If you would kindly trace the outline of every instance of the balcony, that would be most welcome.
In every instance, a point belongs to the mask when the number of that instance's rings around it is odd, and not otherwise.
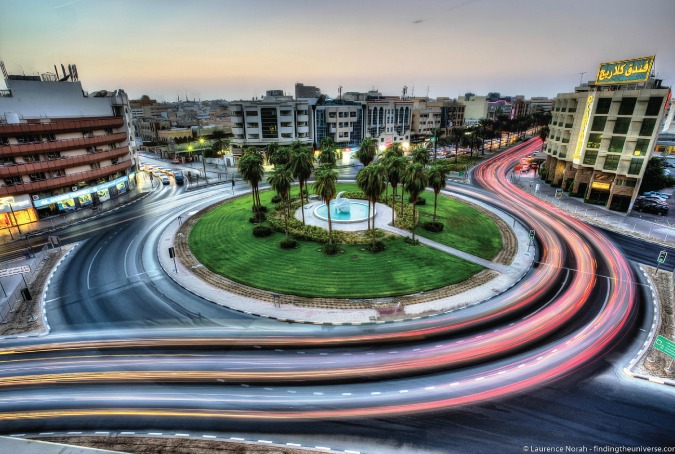
[[[127,161],[98,169],[46,180],[37,182],[21,183],[10,186],[0,186],[0,196],[18,195],[45,191],[67,186],[71,186],[83,181],[93,180],[117,173],[123,171],[132,167],[133,161]]]
[[[309,131],[309,127],[307,126],[298,126],[297,128],[297,132],[298,134],[303,133],[308,133]]]
[[[0,124],[0,135],[26,135],[51,132],[52,133],[59,133],[77,131],[100,129],[117,128],[124,126],[125,122],[124,117],[105,117],[101,118],[70,120],[53,120],[49,123],[32,123],[10,124]]]
[[[300,122],[308,122],[309,120],[309,116],[307,115],[298,115],[297,117],[297,121]]]
[[[124,142],[127,140],[127,132],[118,133],[87,138],[69,139],[46,142],[39,142],[24,144],[0,146],[0,157],[16,156],[20,156],[28,154],[41,154],[57,151],[64,151],[76,149],[80,149]]]
[[[78,156],[68,157],[64,157],[60,159],[13,165],[0,167],[0,179],[16,176],[28,175],[30,174],[70,168],[85,164],[89,164],[102,161],[108,159],[125,156],[129,154],[129,149],[125,147],[121,147],[106,151],[96,152]]]

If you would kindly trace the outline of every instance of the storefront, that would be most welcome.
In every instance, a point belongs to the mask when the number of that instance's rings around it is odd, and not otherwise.
[[[96,206],[119,195],[127,192],[130,188],[129,176],[123,176],[112,181],[99,184],[85,188],[55,196],[34,200],[33,205],[38,210],[38,214],[42,217],[52,214],[64,213],[86,207],[92,206]]]
[[[6,228],[12,226],[19,226],[33,222],[37,220],[37,214],[32,205],[30,197],[27,195],[18,195],[16,196],[9,196],[0,198],[0,228]]]

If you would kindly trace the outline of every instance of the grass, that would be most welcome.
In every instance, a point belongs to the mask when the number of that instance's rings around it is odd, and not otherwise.
[[[401,239],[387,241],[387,250],[377,254],[372,254],[364,250],[364,245],[340,245],[341,253],[335,256],[328,256],[319,251],[322,245],[312,242],[300,242],[299,249],[283,250],[278,246],[284,235],[279,232],[268,238],[254,238],[251,232],[254,226],[247,221],[252,213],[251,209],[252,201],[250,197],[242,197],[223,204],[202,217],[196,224],[190,234],[189,245],[198,260],[212,271],[244,284],[270,291],[301,296],[351,298],[370,298],[402,295],[426,291],[463,281],[480,271],[482,267],[425,246],[409,246]],[[272,190],[261,193],[262,203],[271,208]],[[355,185],[339,184],[338,190],[355,190]]]
[[[460,202],[455,199],[439,194],[438,198],[437,221],[445,224],[444,230],[439,233],[431,233],[419,226],[415,230],[416,234],[473,255],[489,260],[496,256],[501,251],[502,245],[501,235],[498,227],[490,217],[470,206]],[[433,220],[434,198],[433,192],[426,192],[422,195],[426,200],[426,205],[418,206],[420,219],[420,223]]]

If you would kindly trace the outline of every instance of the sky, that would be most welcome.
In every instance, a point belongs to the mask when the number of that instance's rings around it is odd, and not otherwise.
[[[124,89],[133,100],[145,94],[161,102],[182,99],[250,99],[274,88],[293,95],[296,82],[317,86],[328,96],[337,96],[340,85],[344,92],[376,89],[387,95],[400,95],[406,85],[408,96],[457,97],[466,93],[556,97],[557,93],[570,92],[582,80],[594,80],[600,63],[656,55],[654,70],[667,87],[675,84],[675,0],[197,0],[0,0],[0,57],[10,74],[34,75],[54,71],[53,66],[76,64],[83,88],[88,91]]]

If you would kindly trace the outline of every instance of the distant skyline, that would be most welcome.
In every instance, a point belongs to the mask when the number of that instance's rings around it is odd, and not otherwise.
[[[655,55],[655,71],[667,87],[675,84],[675,32],[672,25],[675,11],[674,0],[647,0],[640,2],[621,0],[420,0],[413,2],[398,0],[343,0],[336,2],[301,0],[252,0],[247,2],[224,0],[115,0],[0,0],[0,57],[10,74],[34,75],[53,71],[53,66],[76,64],[85,91],[124,89],[133,100],[145,94],[160,101],[174,101],[178,98],[245,100],[278,88],[293,96],[295,82],[318,86],[326,95],[337,96],[339,85],[343,92],[376,89],[387,95],[400,95],[405,85],[409,96],[458,97],[467,92],[550,97],[573,90],[580,81],[594,80],[599,63]]]

